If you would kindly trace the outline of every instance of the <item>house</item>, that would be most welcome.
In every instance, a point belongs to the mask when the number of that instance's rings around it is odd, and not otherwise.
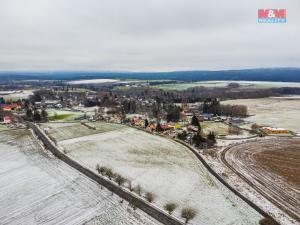
[[[160,125],[160,128],[164,131],[169,130],[172,128],[167,124],[162,124],[164,125]]]
[[[213,114],[207,113],[203,113],[202,115],[203,119],[207,121],[207,120],[211,120],[213,116]]]
[[[187,131],[192,132],[198,132],[198,128],[192,125],[190,125],[187,127]]]
[[[12,117],[10,116],[4,116],[3,119],[3,123],[8,124],[12,122]]]
[[[149,124],[148,128],[152,131],[156,129],[156,125],[154,123],[150,123],[152,124]]]
[[[21,105],[20,105],[16,103],[12,103],[10,104],[5,104],[1,106],[3,109],[3,111],[8,112],[12,111],[13,110],[17,110],[21,109]]]

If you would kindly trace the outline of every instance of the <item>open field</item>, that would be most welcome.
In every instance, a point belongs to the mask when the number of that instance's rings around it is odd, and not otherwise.
[[[190,82],[174,84],[165,84],[153,86],[154,88],[158,88],[166,90],[185,90],[189,88],[197,87],[216,88],[222,88],[227,87],[229,83],[237,83],[241,86],[238,88],[242,89],[246,88],[255,89],[275,88],[286,87],[300,87],[300,83],[294,82],[274,82],[254,81],[203,81],[199,82]]]
[[[84,116],[85,115],[88,117],[95,114],[93,113],[95,112],[91,111],[87,112],[75,111],[60,109],[47,109],[48,117],[50,121],[61,121],[68,122],[76,120],[76,119]]]
[[[33,94],[33,91],[31,90],[18,90],[16,91],[0,91],[0,97],[2,97],[6,100],[17,101],[19,99],[24,99],[29,98],[27,97]]]
[[[119,81],[120,80],[112,79],[88,79],[86,80],[80,80],[70,81],[66,83],[73,85],[86,84],[97,84],[110,83],[114,83]]]
[[[199,215],[191,222],[198,225],[205,224],[234,224],[238,225],[245,224],[257,224],[261,216],[224,187],[209,174],[204,167],[192,153],[188,149],[177,143],[164,138],[149,134],[145,132],[124,126],[118,125],[121,127],[115,127],[110,131],[69,139],[62,137],[58,143],[68,155],[94,170],[97,164],[111,168],[116,172],[131,180],[134,186],[140,184],[144,191],[148,191],[152,192],[156,195],[155,204],[160,207],[170,201],[179,204],[174,214],[180,218],[180,211],[183,207],[190,206],[196,208]],[[71,133],[77,131],[68,126],[64,129],[70,129]],[[103,126],[102,122],[97,127]]]
[[[154,220],[140,210],[133,211],[129,206],[127,202],[119,203],[121,199],[115,195],[113,197],[110,192],[104,189],[100,189],[100,186],[78,172],[63,162],[57,159],[48,152],[42,149],[35,139],[31,136],[29,131],[26,130],[0,131],[0,224],[5,225],[10,224],[14,225],[19,224],[37,224],[42,225],[49,224],[58,225],[78,224],[127,225],[137,224],[144,225],[156,225],[161,223]]]
[[[299,222],[300,222],[300,173],[300,138],[273,138],[241,144],[228,149],[225,153],[224,159],[235,172],[239,174],[245,179],[258,191],[269,200]]]
[[[208,134],[208,133],[212,131],[216,133],[218,135],[228,135],[228,125],[225,124],[220,122],[216,122],[204,121],[206,122],[201,122],[201,127],[204,133]]]
[[[48,135],[49,135],[55,139],[55,140],[60,141],[73,138],[89,135],[106,132],[111,131],[118,129],[123,129],[124,127],[120,125],[116,124],[100,123],[86,123],[96,128],[95,130],[89,128],[85,126],[80,123],[48,123],[46,124],[41,124],[42,128],[47,131]]]
[[[299,97],[295,96],[288,98],[270,98],[248,99],[244,99],[230,100],[222,102],[224,104],[237,104],[246,105],[248,108],[248,112],[251,116],[244,120],[248,121],[252,123],[257,123],[264,126],[271,126],[275,127],[284,128],[300,134],[300,118],[299,114],[300,110],[300,101]]]

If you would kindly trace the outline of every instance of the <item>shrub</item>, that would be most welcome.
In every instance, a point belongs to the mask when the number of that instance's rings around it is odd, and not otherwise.
[[[185,219],[185,223],[187,223],[195,217],[197,213],[195,209],[191,208],[183,208],[181,212],[181,217]]]
[[[145,197],[148,202],[153,202],[153,201],[155,197],[155,195],[154,194],[150,192],[146,192]]]
[[[119,186],[123,185],[126,181],[126,178],[125,178],[120,175],[118,173],[115,177],[115,181],[117,182]]]
[[[260,225],[281,225],[273,219],[268,217],[261,219],[259,222]]]
[[[177,208],[177,205],[174,203],[168,203],[164,205],[164,209],[171,215],[173,211]]]

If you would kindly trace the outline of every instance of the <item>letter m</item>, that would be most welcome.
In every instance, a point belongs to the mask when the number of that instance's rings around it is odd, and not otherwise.
[[[267,8],[266,10],[262,9],[258,9],[258,18],[268,18],[268,14],[269,10]]]
[[[280,10],[275,9],[274,12],[276,18],[286,18],[286,9],[278,9]]]

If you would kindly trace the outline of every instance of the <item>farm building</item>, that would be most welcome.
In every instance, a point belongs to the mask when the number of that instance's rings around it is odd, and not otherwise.
[[[289,132],[288,130],[281,128],[265,127],[262,128],[262,129],[265,133],[270,134],[288,134]]]

